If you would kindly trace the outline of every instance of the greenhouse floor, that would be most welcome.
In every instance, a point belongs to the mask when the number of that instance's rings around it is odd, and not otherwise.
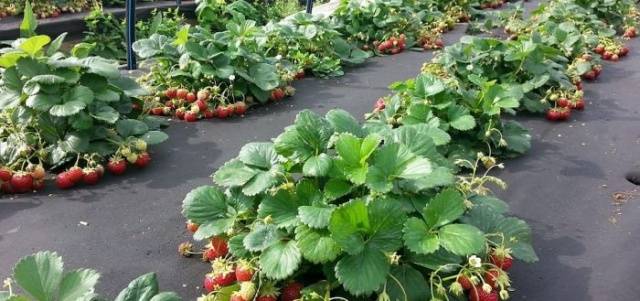
[[[296,83],[299,93],[283,102],[253,109],[244,118],[198,123],[173,122],[167,130],[170,140],[152,149],[153,162],[148,168],[119,177],[108,176],[96,187],[63,191],[50,188],[43,193],[0,198],[0,277],[7,277],[14,263],[21,257],[39,250],[53,250],[62,255],[68,268],[93,267],[103,274],[97,290],[113,297],[135,276],[151,271],[157,272],[162,289],[176,291],[188,301],[200,295],[201,277],[209,268],[196,258],[181,258],[177,252],[178,243],[189,240],[180,211],[183,196],[196,186],[211,184],[210,174],[226,161],[236,156],[241,146],[250,141],[266,141],[280,133],[303,108],[323,113],[333,108],[343,108],[358,117],[370,111],[376,98],[387,94],[390,83],[416,76],[423,62],[431,58],[432,53],[407,52],[396,56],[374,58],[362,67],[350,70],[343,78],[328,80],[309,78]],[[640,52],[640,39],[631,41],[632,54],[617,64],[607,64],[599,81],[585,85],[587,111],[575,113],[569,123],[549,123],[541,117],[517,117],[532,133],[532,150],[523,157],[505,163],[507,168],[499,174],[509,185],[509,189],[498,194],[511,205],[511,211],[533,225],[534,247],[541,260],[535,264],[516,263],[511,272],[516,289],[511,300],[639,300],[640,286],[635,283],[640,266],[640,199],[640,191],[624,179],[624,174],[636,162],[640,163],[640,108],[636,86],[640,81]],[[463,33],[462,27],[445,36],[447,44],[457,41]]]

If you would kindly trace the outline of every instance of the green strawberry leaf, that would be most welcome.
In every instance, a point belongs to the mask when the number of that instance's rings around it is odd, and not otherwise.
[[[116,301],[150,301],[152,297],[159,293],[159,289],[156,275],[153,273],[149,273],[141,276],[135,279],[129,283],[128,287],[121,291],[115,300]]]
[[[362,184],[365,182],[368,169],[367,160],[376,149],[381,141],[379,137],[375,135],[370,135],[364,138],[360,138],[348,133],[343,133],[338,136],[335,145],[339,157],[335,162],[336,167],[351,181],[356,184]]]
[[[342,251],[338,245],[331,237],[329,231],[318,229],[313,229],[305,225],[299,225],[295,231],[295,237],[298,246],[304,258],[309,261],[317,264],[329,262],[335,260]]]
[[[284,279],[292,275],[298,268],[301,262],[301,254],[295,240],[290,240],[288,241],[279,241],[262,252],[259,259],[261,270],[267,278],[278,280]]]
[[[464,199],[463,195],[454,188],[449,188],[442,191],[433,198],[427,205],[423,214],[429,228],[432,229],[451,223],[461,217],[465,210]]]
[[[275,139],[274,144],[276,151],[280,154],[286,157],[303,162],[309,158],[325,151],[327,147],[330,138],[333,133],[333,129],[329,122],[325,120],[316,114],[308,110],[304,110],[297,115],[295,122],[292,126],[287,127],[284,132]]]
[[[58,300],[63,301],[74,301],[79,300],[94,292],[94,288],[97,283],[100,276],[96,271],[88,269],[79,269],[65,274],[60,285],[59,292],[59,296]]]
[[[26,292],[39,301],[51,301],[56,300],[58,293],[59,286],[63,279],[63,263],[61,257],[54,252],[44,251],[28,256],[22,258],[15,266],[13,272],[13,277],[18,285]]]
[[[439,249],[440,246],[438,236],[430,231],[424,221],[418,218],[412,217],[405,222],[403,231],[405,236],[403,236],[405,245],[409,250],[418,254],[429,254],[434,252]]]
[[[463,256],[481,253],[484,249],[485,245],[485,240],[483,232],[471,225],[465,224],[449,224],[439,229],[438,234],[440,240],[440,244],[447,250],[457,255]]]
[[[348,292],[356,296],[371,294],[379,289],[385,281],[390,269],[390,264],[385,254],[379,250],[374,249],[370,247],[366,247],[358,253],[344,256],[337,263],[335,269],[335,274],[338,280]]]
[[[397,266],[392,266],[389,276],[387,279],[387,285],[386,290],[391,300],[419,301],[424,300],[425,296],[430,296],[430,291],[427,284],[429,283],[419,271],[407,264],[402,264]]]

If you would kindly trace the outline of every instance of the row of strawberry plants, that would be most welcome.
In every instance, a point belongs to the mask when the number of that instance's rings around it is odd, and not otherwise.
[[[127,161],[141,169],[151,162],[147,147],[164,141],[168,136],[159,129],[167,122],[145,115],[138,109],[141,105],[139,97],[148,93],[132,79],[121,74],[116,63],[99,57],[89,57],[81,44],[72,50],[72,56],[67,56],[58,50],[66,37],[64,33],[52,41],[48,35],[35,35],[36,23],[27,4],[22,36],[10,44],[0,56],[0,65],[3,69],[0,90],[0,180],[2,193],[23,193],[43,189],[47,179],[53,179],[47,173],[55,173],[55,183],[59,188],[66,189],[82,183],[89,185],[96,184],[102,177],[106,169],[117,175],[124,173],[127,168]]]
[[[239,0],[226,7],[221,13],[228,17],[223,30],[211,33],[222,25],[212,24],[213,18],[201,12],[198,26],[182,28],[174,38],[158,34],[136,42],[134,48],[139,56],[152,62],[151,71],[142,81],[154,88],[156,96],[148,98],[146,108],[154,114],[175,116],[188,121],[214,117],[225,118],[231,115],[243,115],[247,106],[279,100],[295,92],[289,83],[310,73],[320,77],[342,76],[344,65],[360,64],[373,54],[394,54],[416,45],[429,49],[442,47],[440,34],[461,20],[468,20],[465,6],[445,1],[422,2],[406,1],[373,1],[369,2],[343,1],[335,14],[328,18],[299,13],[278,22],[269,22],[262,26],[253,19],[252,4]],[[178,96],[177,90],[188,91]]]
[[[531,31],[512,41],[469,37],[450,47],[423,68],[423,73],[414,79],[392,85],[393,95],[380,99],[364,124],[360,124],[346,112],[332,109],[324,118],[308,111],[301,112],[293,125],[271,142],[249,143],[242,148],[237,158],[228,162],[213,174],[215,186],[201,186],[188,194],[183,202],[183,213],[195,239],[209,241],[202,254],[204,259],[211,262],[213,271],[205,276],[205,300],[275,300],[280,292],[282,300],[378,299],[383,300],[495,300],[509,298],[510,282],[507,272],[514,258],[529,262],[537,260],[531,244],[530,230],[524,221],[506,215],[507,205],[491,195],[491,185],[506,186],[504,182],[488,174],[497,165],[496,159],[523,154],[529,148],[530,138],[526,129],[514,121],[505,121],[501,116],[522,110],[535,111],[553,110],[559,107],[581,109],[584,105],[579,79],[599,64],[585,55],[593,46],[588,38],[591,28],[577,20],[554,27],[550,19],[538,20],[545,15],[561,15],[560,7],[572,1],[558,0],[537,11],[529,22]],[[180,246],[181,254],[194,254],[190,242]],[[577,34],[582,38],[564,42],[566,34]]]

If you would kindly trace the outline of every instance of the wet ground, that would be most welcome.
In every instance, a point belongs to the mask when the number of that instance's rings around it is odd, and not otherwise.
[[[292,123],[297,112],[308,108],[321,114],[333,108],[343,108],[358,117],[369,111],[375,99],[386,94],[389,83],[415,76],[423,62],[432,57],[431,53],[407,52],[396,56],[374,58],[365,65],[348,71],[345,77],[333,80],[305,79],[296,83],[298,95],[283,102],[250,110],[245,117],[222,121],[204,121],[192,124],[173,122],[167,131],[171,139],[152,150],[153,163],[144,170],[130,172],[121,177],[108,177],[96,187],[66,191],[51,189],[40,194],[0,199],[0,277],[7,277],[13,265],[20,257],[43,249],[54,250],[63,255],[67,268],[92,267],[103,273],[97,291],[112,297],[133,278],[148,271],[157,271],[163,289],[176,291],[189,301],[200,294],[198,287],[208,266],[195,259],[186,259],[176,255],[177,244],[188,239],[180,209],[183,196],[196,186],[211,184],[210,174],[226,161],[236,156],[241,146],[250,141],[266,141],[280,133],[284,127]],[[511,300],[610,300],[623,301],[640,299],[640,287],[636,283],[640,262],[636,257],[640,254],[640,196],[623,176],[635,162],[640,162],[640,118],[637,87],[640,83],[640,51],[640,38],[630,43],[632,54],[618,64],[607,64],[598,82],[585,85],[587,104],[586,111],[574,114],[570,123],[549,123],[539,116],[517,118],[532,131],[532,151],[521,158],[506,162],[506,169],[499,175],[509,183],[509,189],[499,194],[511,204],[512,213],[530,222],[535,236],[534,246],[541,260],[535,264],[515,264],[512,275],[516,290]],[[445,36],[448,44],[457,41],[462,34],[461,28]]]

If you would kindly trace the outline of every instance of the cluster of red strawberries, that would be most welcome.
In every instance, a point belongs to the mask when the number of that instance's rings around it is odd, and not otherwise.
[[[401,34],[397,37],[393,36],[382,42],[374,41],[374,45],[380,53],[387,54],[397,54],[401,52],[405,49],[406,45],[406,36],[403,34]]]
[[[229,104],[221,103],[215,104],[212,100],[212,92],[208,89],[203,89],[196,92],[181,88],[169,88],[162,93],[166,100],[163,106],[157,106],[150,109],[149,113],[153,115],[164,116],[174,116],[179,119],[189,122],[194,122],[200,119],[209,119],[216,118],[225,119],[234,115],[239,116],[244,115],[247,110],[248,106],[244,101],[237,101]],[[273,101],[279,101],[295,93],[295,89],[289,86],[284,88],[277,88],[271,91],[271,95],[270,99]],[[219,93],[214,89],[213,93]],[[301,78],[305,75],[297,76]]]
[[[151,115],[169,116],[173,115],[177,118],[189,122],[194,122],[202,118],[209,119],[216,117],[222,119],[235,115],[243,115],[247,109],[247,104],[243,101],[239,101],[232,104],[220,104],[214,107],[209,102],[211,98],[211,92],[205,89],[195,92],[182,88],[169,88],[163,92],[166,99],[164,106],[153,107],[150,111]]]
[[[481,3],[480,6],[481,9],[498,9],[502,7],[506,2],[505,0],[497,0],[495,1],[490,1]]]
[[[38,164],[39,165],[31,165],[24,171],[15,172],[8,168],[4,167],[0,168],[0,181],[1,185],[0,187],[3,192],[8,194],[19,193],[26,193],[35,190],[39,190],[44,189],[46,172],[42,165]]]
[[[440,34],[431,34],[429,35],[425,35],[420,37],[418,43],[424,50],[427,50],[440,49],[444,47],[444,43],[442,39]]]
[[[229,249],[227,240],[220,236],[215,236],[210,239],[209,243],[202,253],[202,259],[206,262],[211,262],[213,271],[205,275],[203,286],[206,293],[213,293],[223,287],[226,287],[238,283],[240,287],[237,291],[232,292],[229,301],[248,301],[252,300],[263,301],[277,301],[279,295],[281,301],[293,301],[300,298],[303,285],[297,282],[293,281],[286,284],[279,291],[271,282],[263,283],[257,292],[254,277],[256,270],[250,261],[244,260],[239,260],[233,263],[228,257]],[[189,243],[182,243],[179,248],[179,252],[183,255],[188,256],[192,254],[191,249],[192,245]],[[189,221],[186,226],[188,231],[194,233],[198,230],[199,225]]]
[[[0,189],[6,194],[24,193],[41,190],[45,187],[45,183],[47,176],[47,172],[42,164],[33,164],[29,163],[24,170],[13,170],[7,167],[0,167]],[[79,165],[80,160],[73,166],[55,175],[55,184],[60,189],[68,189],[80,184],[91,185],[95,185],[101,180],[105,173],[105,169],[99,160],[95,160],[95,156],[86,156],[81,168]],[[121,175],[127,170],[127,162],[139,168],[144,168],[150,163],[151,158],[147,151],[147,143],[143,140],[140,139],[132,141],[130,145],[125,145],[121,146],[115,155],[107,163],[106,169],[114,175]]]
[[[506,272],[508,270],[512,267],[513,260],[508,252],[498,252],[494,250],[489,257],[493,267],[485,271],[481,281],[476,277],[470,276],[464,273],[457,276],[456,281],[467,294],[470,301],[497,301],[500,299],[506,300],[508,297],[508,293],[504,286],[509,282]]]
[[[581,82],[576,83],[577,91],[572,94],[566,93],[562,93],[558,94],[554,93],[549,96],[549,100],[555,102],[555,107],[550,108],[547,112],[546,115],[547,120],[552,121],[565,121],[569,119],[573,110],[583,111],[585,107],[585,102],[583,96],[583,92],[581,89]]]
[[[627,56],[630,50],[627,46],[615,44],[606,45],[604,44],[599,44],[594,48],[594,52],[601,55],[602,59],[610,61],[617,61],[623,57]]]

